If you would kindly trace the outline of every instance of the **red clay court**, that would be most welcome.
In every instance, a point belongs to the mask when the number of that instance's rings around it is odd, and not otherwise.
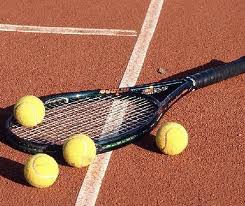
[[[6,108],[12,105],[22,96],[29,94],[40,96],[56,93],[102,88],[115,88],[159,81],[181,72],[201,67],[208,67],[237,59],[245,54],[245,0],[215,0],[211,1],[199,0],[123,0],[119,1],[105,0],[98,1],[90,0],[51,1],[45,0],[33,2],[26,0],[2,0],[0,11],[0,94],[0,116],[2,124],[7,115]],[[135,143],[111,152],[99,155],[91,166],[81,169],[70,168],[63,160],[58,159],[60,174],[58,180],[52,187],[45,189],[37,189],[28,185],[23,176],[23,166],[30,155],[16,150],[6,144],[4,135],[0,134],[0,205],[93,205],[203,205],[212,206],[225,205],[240,206],[245,205],[245,118],[245,74],[242,75],[196,91],[184,97],[170,108],[153,131]],[[176,121],[185,126],[189,133],[189,146],[180,156],[172,157],[159,153],[154,144],[154,138],[160,125],[168,121]],[[159,73],[160,67],[165,71]]]

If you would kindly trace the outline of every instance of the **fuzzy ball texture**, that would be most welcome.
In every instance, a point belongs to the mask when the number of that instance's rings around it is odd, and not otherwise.
[[[28,159],[25,165],[24,170],[24,174],[25,178],[29,184],[35,187],[40,188],[45,188],[50,186],[53,185],[57,178],[59,174],[59,168],[57,163],[54,158],[46,154],[41,153],[32,156]]]
[[[24,96],[17,101],[14,107],[14,115],[19,124],[20,124],[25,127],[32,127],[36,126],[42,122],[44,118],[45,114],[45,107],[43,103],[38,97],[32,96]]]
[[[70,137],[63,146],[63,156],[66,162],[71,166],[79,168],[88,166],[95,159],[96,155],[96,147],[94,142],[89,136],[82,134],[75,134]]]
[[[164,124],[159,128],[159,129],[156,136],[156,144],[160,151],[168,155],[176,155],[182,153],[187,146],[188,144],[188,134],[186,130],[181,124],[174,122],[168,122]]]

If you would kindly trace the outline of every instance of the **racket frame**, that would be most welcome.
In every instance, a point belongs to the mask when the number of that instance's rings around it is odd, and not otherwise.
[[[57,94],[46,96],[40,97],[44,104],[47,108],[54,107],[58,104],[65,102],[67,103],[73,101],[77,100],[81,98],[90,97],[94,97],[100,95],[112,94],[135,95],[144,96],[144,98],[149,98],[158,108],[155,112],[153,117],[143,128],[141,127],[133,130],[129,133],[118,135],[112,135],[105,139],[95,138],[94,141],[96,145],[97,151],[98,154],[116,149],[128,144],[132,142],[138,138],[150,132],[157,124],[159,120],[169,107],[171,101],[173,105],[174,100],[179,98],[184,94],[189,92],[191,88],[192,82],[187,79],[182,79],[180,80],[164,81],[141,85],[134,87],[114,89],[102,90],[92,90],[76,92],[72,92]],[[9,128],[16,122],[14,117],[12,114],[5,123],[5,133],[7,142],[15,148],[24,152],[33,154],[45,152],[44,153],[54,154],[62,152],[62,145],[52,144],[47,144],[37,143],[27,140],[22,139],[15,135]],[[163,92],[168,94],[159,101],[159,97]],[[168,93],[168,90],[171,86],[175,88]],[[156,94],[158,97],[155,97]]]

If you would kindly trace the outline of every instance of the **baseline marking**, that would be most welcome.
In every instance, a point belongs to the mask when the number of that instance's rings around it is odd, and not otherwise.
[[[122,79],[119,87],[134,86],[136,83],[143,65],[146,55],[160,15],[164,0],[152,0],[147,11],[141,30],[134,48],[132,54]],[[108,152],[103,154],[98,155],[94,161],[89,167],[78,195],[75,206],[94,206],[96,202],[101,185],[106,172],[107,167],[109,163],[112,152]]]
[[[4,24],[0,24],[0,31],[7,32],[15,32],[34,33],[38,33],[55,34],[74,35],[94,35],[113,36],[137,36],[137,32],[133,30],[129,30],[109,29],[104,29],[86,28],[82,28],[62,27],[52,27],[36,26],[18,25]]]

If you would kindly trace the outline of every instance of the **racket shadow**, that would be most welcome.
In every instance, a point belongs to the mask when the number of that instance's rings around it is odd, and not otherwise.
[[[155,143],[155,136],[151,134],[147,134],[149,135],[145,135],[135,141],[134,144],[139,147],[145,150],[155,153],[159,153],[159,154],[161,153],[158,149]]]
[[[25,179],[23,174],[24,166],[24,165],[15,161],[2,157],[0,157],[0,165],[4,165],[0,168],[0,176],[14,182],[22,185],[29,186]],[[0,142],[4,143],[4,144],[8,145],[4,138],[3,130],[5,122],[6,122],[7,118],[11,115],[13,108],[13,106],[9,106],[11,107],[1,108],[0,109]]]
[[[23,174],[24,166],[24,165],[15,161],[7,159],[8,158],[0,157],[0,165],[3,165],[0,170],[0,176],[14,182],[22,185],[29,186],[25,179]]]
[[[5,143],[3,144],[7,144],[8,143],[4,140],[4,136],[3,132],[4,126],[8,117],[10,116],[13,110],[13,105],[5,108],[0,108],[0,142]]]

